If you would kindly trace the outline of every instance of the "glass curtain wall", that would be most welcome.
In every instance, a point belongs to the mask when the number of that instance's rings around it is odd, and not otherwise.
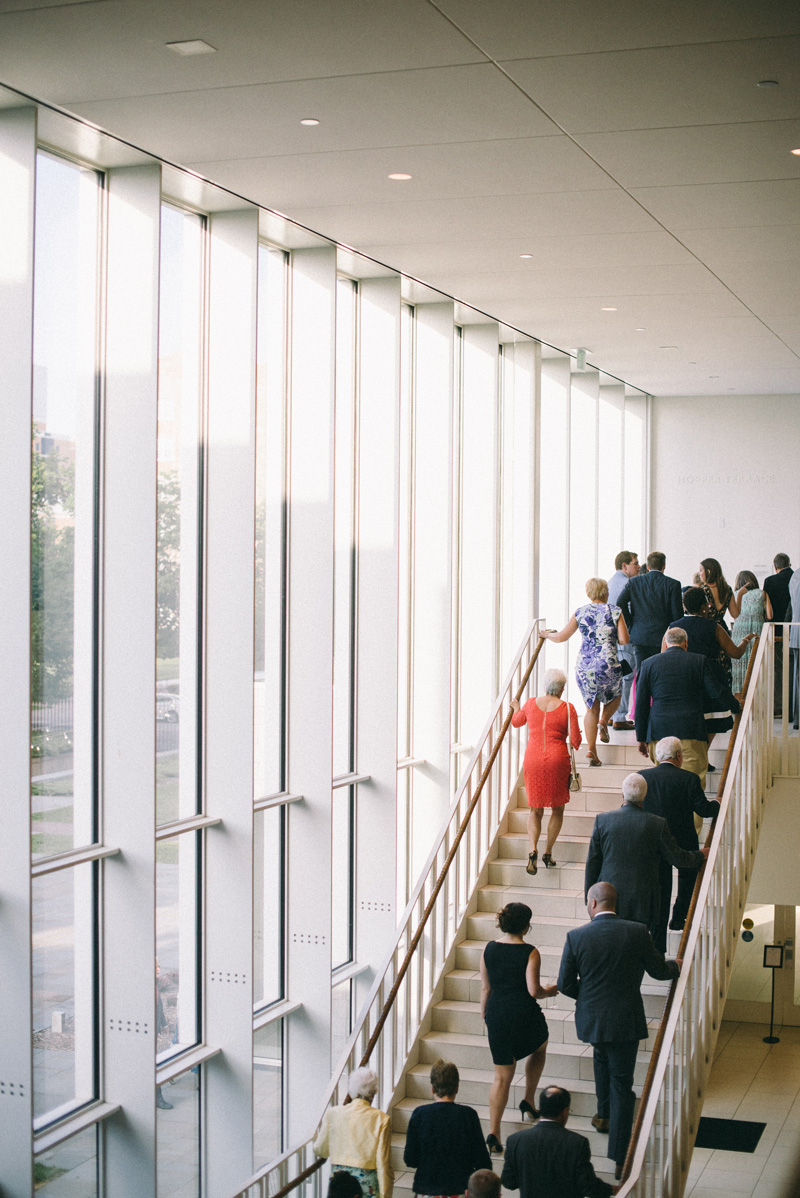
[[[37,156],[33,365],[31,539],[31,857],[43,870],[48,858],[97,842],[97,763],[98,667],[96,647],[99,634],[97,532],[99,523],[100,357],[101,247],[103,176],[42,151]],[[96,1036],[98,873],[94,862],[38,873],[32,880],[33,992],[32,1026],[35,1127],[42,1128],[98,1097],[98,1058]],[[37,1161],[38,1176],[52,1183],[62,1165]]]
[[[399,554],[398,667],[398,761],[407,762],[413,759],[413,709],[414,687],[413,660],[414,628],[414,536],[415,514],[414,480],[415,404],[415,323],[413,306],[404,303],[401,308],[400,341],[400,424],[399,447]],[[398,906],[403,906],[413,883],[411,846],[414,770],[408,764],[398,769],[397,818],[397,841],[402,858],[398,865]]]

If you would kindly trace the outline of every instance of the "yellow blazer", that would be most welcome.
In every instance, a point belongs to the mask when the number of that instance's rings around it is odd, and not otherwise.
[[[346,1105],[329,1108],[324,1116],[314,1144],[314,1151],[317,1156],[330,1159],[333,1164],[377,1171],[380,1194],[380,1198],[393,1198],[394,1171],[391,1162],[391,1135],[389,1115],[373,1107],[362,1097]]]

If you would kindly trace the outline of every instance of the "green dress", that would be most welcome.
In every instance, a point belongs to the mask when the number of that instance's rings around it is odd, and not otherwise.
[[[750,633],[760,634],[765,620],[764,592],[760,589],[751,589],[742,595],[740,614],[733,623],[731,637],[735,644],[739,644],[744,637]],[[741,692],[752,647],[750,643],[742,657],[732,661],[732,690],[737,694]]]

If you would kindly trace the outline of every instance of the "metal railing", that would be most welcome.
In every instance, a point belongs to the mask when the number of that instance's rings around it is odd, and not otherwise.
[[[462,779],[441,832],[429,856],[401,920],[394,945],[376,979],[357,1020],[357,1025],[332,1076],[320,1114],[327,1105],[346,1101],[347,1077],[354,1067],[369,1062],[379,1075],[380,1085],[376,1105],[388,1110],[429,1007],[518,779],[525,745],[525,736],[506,736],[511,722],[510,699],[521,699],[532,676],[536,687],[535,666],[544,641],[541,637],[542,620],[532,621]],[[282,1198],[306,1181],[308,1198],[319,1198],[321,1161],[314,1158],[311,1138],[259,1171],[234,1198]]]
[[[766,625],[748,664],[741,711],[733,728],[720,782],[720,811],[707,840],[710,856],[699,874],[678,955],[684,961],[679,978],[672,982],[656,1040],[619,1192],[639,1198],[662,1198],[683,1193],[729,982],[734,953],[760,831],[766,790],[772,779],[774,733],[773,706],[773,628]]]

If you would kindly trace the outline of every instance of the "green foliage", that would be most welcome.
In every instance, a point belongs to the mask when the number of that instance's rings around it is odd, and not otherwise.
[[[74,528],[70,522],[74,519],[74,465],[62,459],[57,452],[44,456],[34,452],[32,456],[31,625],[32,649],[32,697],[34,703],[47,703],[72,695],[73,686],[74,568]]]
[[[157,658],[177,658],[179,653],[180,568],[180,483],[177,470],[160,470],[158,475],[157,508]]]

